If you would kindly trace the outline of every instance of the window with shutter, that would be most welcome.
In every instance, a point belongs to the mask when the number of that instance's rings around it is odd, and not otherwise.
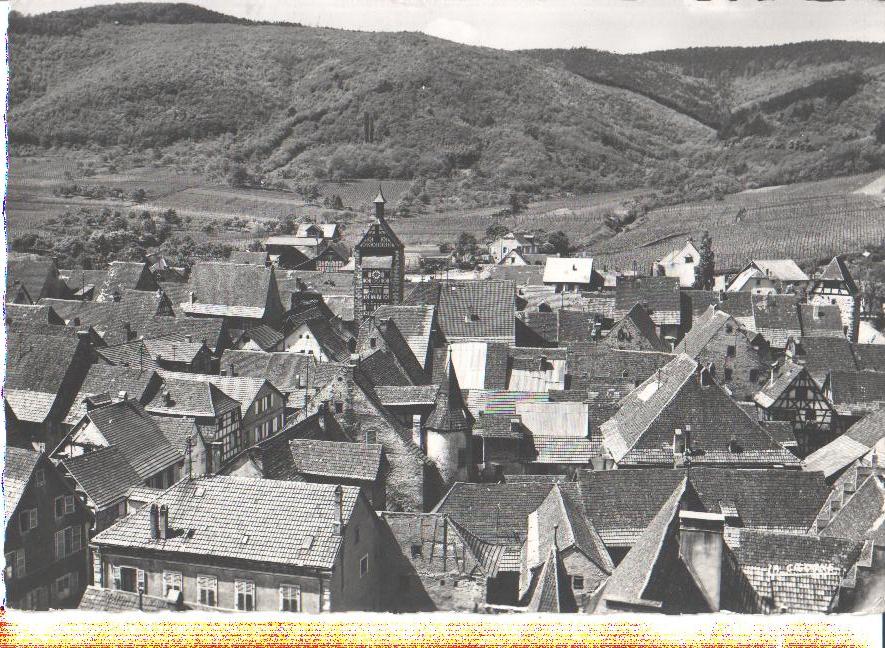
[[[31,509],[26,509],[21,512],[19,519],[20,532],[25,533],[37,527],[38,523],[37,508],[33,508]]]
[[[54,504],[55,518],[58,519],[64,516],[64,496],[59,496],[54,499]]]
[[[361,578],[365,576],[368,572],[369,567],[369,563],[368,554],[366,554],[360,559],[359,568]]]
[[[235,581],[235,582],[236,609],[242,611],[253,611],[255,608],[254,604],[255,594],[255,586],[253,581]]]
[[[64,514],[70,514],[75,512],[75,498],[72,494],[64,497]]]
[[[284,584],[279,587],[280,595],[280,611],[297,612],[301,611],[301,586]]]

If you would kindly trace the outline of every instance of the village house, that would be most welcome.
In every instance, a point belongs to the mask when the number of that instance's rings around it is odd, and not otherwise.
[[[86,333],[69,336],[51,336],[9,332],[7,340],[7,372],[3,396],[9,411],[14,414],[14,424],[7,427],[7,443],[21,447],[53,448],[66,431],[65,420],[77,394],[94,359],[94,350]]]
[[[100,360],[113,365],[126,367],[145,368],[160,368],[172,371],[199,373],[210,373],[215,363],[212,352],[204,342],[190,342],[167,338],[152,338],[138,340],[118,345],[101,347],[95,351]]]
[[[310,262],[311,256],[304,251],[304,243],[314,243],[313,239],[306,241],[302,238],[291,235],[278,235],[270,237],[264,241],[264,247],[272,264],[281,269],[299,269],[304,267]]]
[[[507,234],[492,241],[488,245],[488,250],[495,264],[500,262],[507,254],[513,250],[518,250],[523,253],[530,254],[536,254],[540,252],[540,248],[534,235],[509,232]]]
[[[755,294],[784,294],[790,291],[797,291],[808,286],[810,279],[792,259],[778,259],[776,260],[751,260],[731,281],[726,288],[727,292],[749,292]]]
[[[813,304],[830,305],[838,306],[841,317],[842,330],[845,336],[852,342],[858,342],[860,318],[860,297],[859,290],[846,264],[839,256],[835,256],[811,285],[808,296],[809,303]]]
[[[823,393],[834,409],[834,428],[840,431],[847,429],[867,414],[885,407],[885,372],[875,371],[859,371],[855,372],[835,371],[830,371],[821,386]]]
[[[405,305],[428,305],[435,306],[441,334],[449,342],[499,342],[513,346],[515,342],[515,285],[509,281],[432,281],[419,283],[404,300]]]
[[[495,577],[500,550],[497,546],[485,543],[461,528],[444,515],[435,513],[395,512],[379,512],[383,530],[390,538],[388,545],[399,548],[390,552],[386,558],[386,577],[390,583],[385,609],[395,612],[430,612],[434,611],[481,612],[487,610],[487,580]]]
[[[277,330],[282,327],[284,312],[273,268],[255,265],[209,262],[202,262],[194,265],[191,272],[189,298],[180,308],[190,317],[203,317],[224,318],[231,329],[245,330],[264,323]]]
[[[666,344],[674,344],[680,340],[683,334],[682,321],[683,305],[679,288],[679,280],[674,277],[619,277],[615,291],[614,319],[621,319],[637,304],[641,305],[649,314],[655,325],[657,335]]]
[[[685,463],[750,468],[798,467],[798,460],[778,443],[730,397],[715,380],[708,368],[683,353],[647,379],[623,400],[617,413],[600,427],[603,446],[618,467],[631,467],[681,465]]]
[[[736,400],[749,402],[769,377],[770,361],[768,344],[762,336],[747,329],[726,312],[710,307],[695,323],[675,349],[676,353],[685,353],[702,364],[709,366],[712,374],[731,394]]]
[[[548,258],[560,256],[557,254],[543,254],[526,252],[519,248],[513,248],[502,257],[497,263],[498,266],[515,267],[537,266],[544,267]]]
[[[70,293],[66,284],[61,278],[55,258],[31,254],[9,252],[7,262],[6,291],[6,301],[19,304],[33,304],[44,298],[68,298]]]
[[[592,258],[570,258],[548,257],[545,264],[543,279],[545,285],[553,286],[556,293],[600,290],[602,288],[603,278],[596,270]]]
[[[346,360],[352,352],[347,340],[337,333],[328,317],[319,316],[302,321],[296,325],[287,325],[287,329],[291,329],[286,336],[284,342],[284,349],[288,352],[308,355],[314,358],[319,362],[340,362]]]
[[[382,444],[356,443],[350,440],[325,406],[321,411],[250,447],[224,464],[217,473],[232,476],[347,485],[361,488],[373,509],[378,511],[386,509],[386,485],[389,468]]]
[[[842,434],[809,455],[803,461],[803,471],[820,471],[830,481],[836,481],[850,466],[861,465],[871,466],[880,464],[880,457],[885,457],[885,409],[881,409],[865,416],[851,426]]]
[[[803,457],[831,441],[838,433],[834,425],[834,410],[824,393],[803,366],[789,363],[782,366],[778,371],[772,369],[770,379],[754,398],[762,421],[789,421],[792,425],[792,431],[798,445],[798,454]]]
[[[615,323],[602,340],[602,344],[613,348],[643,351],[671,351],[672,347],[666,348],[657,334],[655,324],[646,309],[639,304],[635,304],[622,319]]]
[[[351,257],[351,251],[344,243],[338,242],[326,243],[311,261],[306,264],[306,269],[311,269],[319,272],[328,273],[341,271],[348,263]]]
[[[139,403],[124,395],[122,400],[92,407],[52,452],[52,458],[59,462],[59,468],[70,481],[86,503],[94,519],[93,532],[101,531],[126,513],[126,494],[131,487],[144,485],[152,488],[166,489],[181,478],[184,460],[183,447],[177,447],[171,443],[157,421],[150,416]]]
[[[124,290],[132,290],[154,292],[158,291],[160,287],[146,262],[113,261],[109,265],[103,282],[96,287],[95,300],[99,302],[108,301],[118,301]]]
[[[678,278],[680,287],[685,288],[692,288],[696,281],[696,270],[700,261],[700,252],[694,244],[693,240],[689,239],[681,249],[674,250],[657,261],[654,266],[656,275]]]
[[[75,607],[88,581],[87,547],[90,523],[87,508],[45,454],[36,451],[6,446],[3,479],[5,522],[4,554],[5,558],[4,580],[6,605],[11,608],[30,610]]]
[[[214,476],[182,480],[145,507],[92,538],[95,585],[100,588],[139,593],[159,598],[176,597],[181,604],[232,611],[321,612],[382,609],[384,582],[384,548],[380,541],[379,520],[358,487],[277,480]],[[236,502],[248,502],[248,506],[235,506]]]
[[[230,368],[223,368],[221,376],[174,372],[162,370],[157,372],[164,382],[182,382],[189,381],[194,383],[209,384],[217,388],[233,400],[239,403],[241,411],[240,422],[242,437],[236,444],[242,449],[250,446],[282,430],[285,425],[285,397],[274,385],[264,378],[230,375]]]

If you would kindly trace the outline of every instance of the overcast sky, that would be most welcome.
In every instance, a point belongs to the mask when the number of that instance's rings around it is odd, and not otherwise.
[[[417,31],[468,44],[508,49],[583,46],[619,52],[632,52],[705,45],[761,45],[820,39],[885,41],[885,0],[816,1],[812,0],[384,0],[190,0],[195,4],[228,14],[254,19],[298,22],[306,25],[380,31]],[[25,13],[36,13],[99,4],[111,4],[113,0],[12,0],[12,8]]]

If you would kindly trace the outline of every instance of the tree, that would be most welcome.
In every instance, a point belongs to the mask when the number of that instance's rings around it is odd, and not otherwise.
[[[874,129],[874,134],[877,142],[881,144],[885,144],[885,112],[879,116],[878,121]]]
[[[246,168],[239,164],[233,164],[227,178],[229,186],[240,188],[248,186],[251,182],[251,177]]]
[[[514,192],[509,195],[509,202],[512,215],[519,213],[525,209],[528,205],[528,195],[522,192]]]
[[[547,247],[551,253],[557,253],[561,256],[566,256],[573,250],[568,236],[563,231],[558,231],[549,235],[547,242]]]
[[[473,255],[475,253],[477,246],[477,240],[475,236],[467,232],[461,232],[458,239],[456,248],[458,256],[463,259]]]
[[[700,255],[698,263],[695,267],[695,276],[694,287],[705,290],[711,290],[714,282],[715,255],[712,248],[712,238],[708,231],[704,231],[699,251]]]
[[[139,204],[144,202],[146,199],[146,194],[145,190],[141,188],[136,188],[138,189],[133,190],[131,196],[132,201]]]
[[[486,233],[486,240],[493,241],[504,236],[509,233],[509,229],[504,225],[499,222],[498,223],[494,223],[487,228]]]

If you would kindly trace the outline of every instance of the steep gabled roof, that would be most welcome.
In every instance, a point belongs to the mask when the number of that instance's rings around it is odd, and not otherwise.
[[[34,324],[45,325],[65,325],[64,321],[52,307],[46,304],[37,304],[31,305],[8,303],[5,306],[6,321],[7,325],[16,324],[26,326]]]
[[[647,590],[659,571],[667,566],[660,559],[669,535],[673,535],[673,526],[678,523],[678,514],[681,500],[688,486],[684,476],[646,528],[638,537],[630,550],[615,569],[605,585],[603,596],[607,601],[661,608],[663,602],[647,596]]]
[[[797,380],[808,375],[804,366],[797,364],[787,363],[780,368],[780,372],[774,378],[774,380],[769,380],[765,385],[754,397],[754,401],[762,407],[766,408],[770,407],[779,400],[790,386]]]
[[[569,577],[559,551],[555,547],[550,549],[546,560],[541,568],[534,585],[528,605],[528,611],[539,613],[570,613],[579,611],[576,602]]]
[[[5,452],[5,461],[3,473],[3,488],[5,521],[7,525],[11,516],[15,513],[22,496],[41,457],[41,453],[31,450],[7,446]]]
[[[589,389],[595,384],[638,384],[672,361],[677,357],[671,354],[653,351],[640,351],[613,349],[607,346],[591,342],[576,342],[567,344],[568,354],[568,372],[571,378],[571,387],[577,389]]]
[[[837,305],[823,304],[799,304],[798,308],[802,335],[808,337],[844,337],[842,326],[841,311]]]
[[[436,312],[436,308],[432,305],[382,305],[373,313],[377,320],[389,319],[394,322],[411,349],[415,357],[425,369],[429,356],[428,349],[430,344]]]
[[[235,376],[246,376],[254,378],[267,378],[276,388],[285,393],[307,388],[308,380],[312,383],[317,375],[316,367],[317,363],[313,357],[306,354],[283,352],[268,353],[259,351],[227,350],[223,354],[220,363],[222,370],[228,370],[233,365]]]
[[[294,469],[298,474],[338,479],[357,480],[372,482],[378,478],[383,458],[383,447],[379,444],[367,444],[306,439],[291,439],[289,443]]]
[[[866,455],[885,437],[885,409],[881,409],[867,415],[855,423],[843,434],[811,454],[803,462],[803,469],[807,471],[822,471],[827,478],[832,476]]]
[[[245,417],[247,411],[252,405],[265,384],[271,384],[264,378],[256,378],[245,376],[219,376],[162,370],[158,370],[158,374],[164,381],[185,382],[189,381],[195,383],[210,384],[219,389],[240,405],[242,417]]]
[[[139,402],[144,398],[152,381],[156,375],[152,366],[141,369],[134,367],[109,365],[104,363],[97,363],[90,366],[79,392],[75,398],[65,420],[67,424],[72,425],[78,422],[86,412],[85,398],[109,393],[112,397],[119,397],[119,392],[126,392],[126,396]]]
[[[207,381],[198,381],[167,377],[162,379],[162,388],[158,389],[146,407],[147,412],[179,416],[210,417],[214,418],[241,407],[240,403],[229,396],[216,386]],[[165,395],[167,391],[170,399],[167,403]]]
[[[774,609],[790,612],[832,612],[842,580],[859,557],[863,543],[842,539],[795,534],[736,529],[726,536],[726,540],[741,569],[760,597],[768,598]],[[799,570],[795,565],[803,565]]]
[[[86,495],[94,504],[100,510],[123,499],[132,486],[143,483],[145,478],[134,468],[119,446],[111,445],[72,458],[64,457],[60,458],[60,462]]]
[[[150,417],[141,405],[132,399],[128,399],[88,411],[85,416],[98,430],[110,446],[116,447],[143,481],[182,459],[182,448],[173,448],[154,419]]]
[[[667,324],[679,324],[681,320],[681,303],[678,277],[657,276],[636,278],[626,277],[619,277],[617,281],[615,304],[616,313],[625,314],[637,303],[641,304],[649,310],[653,321],[658,325]]]
[[[109,265],[108,270],[103,282],[97,287],[95,301],[113,301],[116,292],[120,296],[125,289],[133,290],[156,291],[159,286],[150,271],[147,264],[143,262],[112,261]]]
[[[796,465],[797,459],[776,442],[730,398],[718,384],[708,375],[702,379],[697,362],[683,353],[639,386],[622,401],[620,410],[600,427],[604,444],[618,464],[665,464],[673,461],[672,443],[675,429],[691,425],[690,442],[692,463],[755,465]]]
[[[796,295],[779,295],[775,294],[765,295],[752,294],[751,298],[752,316],[751,328],[762,335],[773,348],[784,348],[789,337],[798,338],[802,335],[802,327],[799,315],[799,301]]]
[[[828,396],[839,412],[844,409],[855,410],[874,409],[885,402],[885,373],[877,371],[859,371],[855,372],[831,371],[828,376],[826,383]]]
[[[820,275],[819,279],[825,281],[837,281],[844,284],[848,290],[855,293],[858,292],[858,288],[847,266],[840,256],[835,256]]]
[[[862,541],[866,539],[873,533],[879,530],[885,519],[885,488],[878,474],[871,474],[866,479],[834,515],[820,532],[820,536],[844,538],[857,541]]]
[[[675,353],[685,353],[694,358],[714,339],[716,335],[728,325],[732,326],[733,331],[745,334],[745,329],[728,313],[717,309],[711,306],[694,322],[692,327],[675,348]]]
[[[7,290],[16,283],[23,285],[32,300],[36,301],[40,299],[51,277],[56,271],[56,263],[53,258],[34,254],[9,253],[7,261]]]
[[[648,312],[643,306],[637,303],[633,306],[621,320],[615,324],[609,333],[607,340],[614,340],[618,329],[628,321],[632,323],[642,336],[651,346],[655,351],[664,351],[664,345],[657,334],[655,328],[655,324]]]
[[[447,338],[495,339],[500,338],[514,339],[515,333],[515,285],[509,281],[448,281],[442,283],[439,295],[438,315],[441,330]]]
[[[821,385],[827,373],[832,370],[855,371],[862,369],[858,365],[853,352],[851,343],[844,337],[802,337],[796,339],[798,344],[796,360],[802,362],[812,377]]]
[[[229,262],[239,264],[262,265],[266,265],[269,260],[269,256],[267,252],[253,251],[236,250],[230,253]]]
[[[191,290],[194,294],[194,304],[184,303],[183,308],[197,311],[198,307],[213,306],[222,309],[224,314],[236,315],[241,312],[243,316],[261,318],[268,303],[272,285],[275,281],[273,268],[258,265],[211,262],[202,262],[194,265],[190,277]]]

